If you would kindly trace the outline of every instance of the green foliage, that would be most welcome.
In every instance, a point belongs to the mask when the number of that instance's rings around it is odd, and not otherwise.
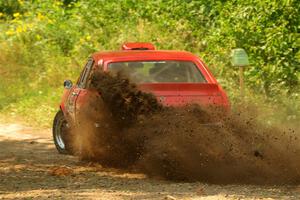
[[[120,45],[126,41],[147,41],[152,42],[160,49],[178,49],[191,51],[199,55],[204,60],[234,101],[238,99],[238,84],[237,69],[231,66],[229,54],[233,48],[245,48],[249,55],[251,64],[245,71],[247,90],[247,95],[250,99],[263,97],[263,101],[276,102],[287,107],[288,116],[299,116],[300,42],[300,4],[295,0],[270,1],[246,0],[213,1],[171,0],[166,1],[160,0],[149,1],[145,0],[91,0],[87,1],[81,0],[20,0],[16,1],[0,0],[0,110],[19,113],[38,113],[51,116],[55,111],[54,104],[59,102],[62,82],[66,78],[76,79],[86,59],[91,53],[101,50],[119,49]],[[299,118],[290,117],[295,120]]]

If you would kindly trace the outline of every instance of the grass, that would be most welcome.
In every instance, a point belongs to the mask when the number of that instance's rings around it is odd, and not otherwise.
[[[202,57],[227,92],[234,106],[239,105],[238,74],[237,69],[231,67],[229,56],[232,48],[241,47],[245,48],[249,54],[251,65],[245,70],[246,92],[246,100],[253,104],[280,108],[280,113],[274,112],[273,118],[290,121],[300,120],[299,51],[297,36],[293,31],[299,27],[299,23],[294,16],[299,16],[299,4],[295,1],[289,1],[290,6],[285,7],[279,2],[275,3],[265,2],[257,5],[258,0],[245,3],[241,1],[228,1],[222,4],[214,1],[188,1],[184,2],[170,1],[121,1],[117,0],[105,1],[85,1],[79,0],[69,4],[59,0],[51,1],[20,1],[12,3],[0,3],[0,114],[13,118],[21,116],[27,123],[35,125],[49,127],[60,102],[63,80],[68,79],[75,81],[78,77],[89,55],[96,51],[118,49],[123,42],[134,41],[153,42],[158,49],[173,49],[190,51]],[[272,11],[274,19],[270,19],[269,13],[264,10]],[[290,26],[286,26],[285,22],[289,22]]]

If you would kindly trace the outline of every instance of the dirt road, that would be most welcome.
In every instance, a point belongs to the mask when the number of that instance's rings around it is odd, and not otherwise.
[[[26,127],[19,124],[0,124],[0,199],[300,199],[300,186],[266,186],[232,185],[211,185],[199,182],[195,183],[178,183],[161,180],[153,178],[148,178],[144,175],[126,171],[104,168],[97,164],[93,163],[85,163],[72,156],[59,155],[56,151],[52,142],[51,130],[45,130]]]

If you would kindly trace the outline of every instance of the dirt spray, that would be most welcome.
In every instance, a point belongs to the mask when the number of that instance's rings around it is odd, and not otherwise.
[[[140,91],[137,86],[120,73],[113,75],[106,73],[100,72],[94,74],[91,80],[91,89],[96,91],[101,96],[96,96],[82,111],[78,125],[74,132],[75,138],[74,147],[81,158],[98,162],[105,166],[123,168],[133,168],[151,176],[158,176],[177,181],[203,181],[213,183],[285,184],[300,184],[300,143],[298,130],[286,129],[280,127],[264,125],[256,120],[256,114],[242,107],[228,116],[220,117],[215,110],[204,109],[197,105],[192,105],[176,108],[162,106],[153,95]],[[206,125],[210,121],[219,121],[219,125]]]

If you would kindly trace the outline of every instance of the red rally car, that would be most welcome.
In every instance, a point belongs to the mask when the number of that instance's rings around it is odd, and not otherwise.
[[[76,84],[72,84],[71,80],[67,80],[63,83],[65,88],[59,110],[55,117],[53,125],[53,137],[56,148],[61,153],[69,153],[69,145],[66,140],[69,124],[76,123],[76,115],[87,101],[87,100],[95,91],[90,90],[88,86],[88,81],[94,71],[99,70],[115,72],[121,70],[126,73],[133,81],[137,83],[140,89],[144,91],[153,93],[164,106],[181,106],[189,104],[213,105],[217,105],[224,108],[225,110],[229,110],[229,102],[226,94],[201,59],[189,52],[181,51],[173,51],[155,50],[155,47],[150,43],[125,43],[120,51],[99,52],[92,55],[88,60]]]

